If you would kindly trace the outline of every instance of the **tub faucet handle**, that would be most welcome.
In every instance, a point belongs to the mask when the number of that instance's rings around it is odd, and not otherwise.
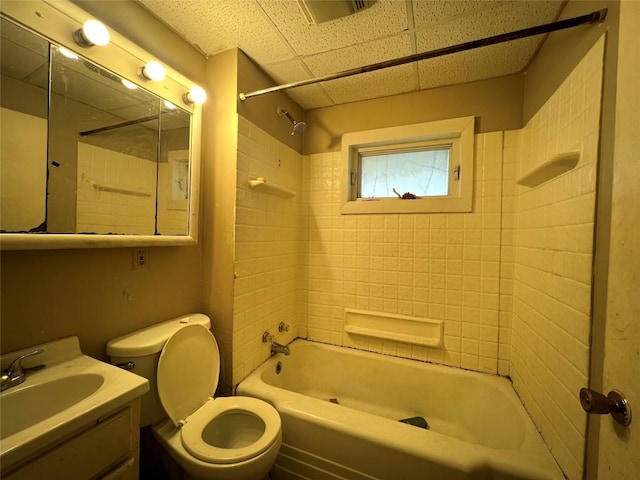
[[[274,339],[274,335],[269,332],[270,331],[265,331],[262,336],[262,342],[265,343],[272,343]]]
[[[289,324],[288,324],[284,322],[280,322],[278,326],[278,331],[282,333],[283,332],[288,332],[290,328]]]

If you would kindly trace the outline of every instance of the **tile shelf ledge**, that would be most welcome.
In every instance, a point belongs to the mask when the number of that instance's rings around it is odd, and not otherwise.
[[[261,192],[283,198],[294,198],[296,195],[296,193],[292,191],[282,187],[268,183],[264,177],[257,177],[249,180],[249,184],[250,188]]]
[[[545,182],[563,174],[574,168],[578,163],[580,156],[580,151],[573,151],[555,155],[551,158],[518,178],[516,181],[517,184],[529,187],[535,187]]]
[[[435,348],[443,348],[444,325],[442,320],[438,320],[406,316],[381,312],[352,309],[344,309],[345,315],[345,321],[344,330],[347,334],[367,337]]]

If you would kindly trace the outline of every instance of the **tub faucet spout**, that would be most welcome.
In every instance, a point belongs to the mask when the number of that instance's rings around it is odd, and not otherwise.
[[[45,351],[42,349],[38,349],[22,355],[13,360],[7,368],[2,372],[0,386],[0,391],[2,391],[17,386],[25,381],[27,373],[39,370],[45,367],[45,364],[28,367],[23,367],[22,362],[25,358],[40,354]]]
[[[288,356],[290,354],[290,350],[288,346],[286,346],[279,344],[275,342],[272,342],[271,347],[271,354],[281,353]]]

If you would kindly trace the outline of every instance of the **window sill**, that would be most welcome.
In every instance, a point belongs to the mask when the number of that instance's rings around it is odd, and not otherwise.
[[[341,214],[396,214],[407,213],[411,214],[420,213],[464,213],[472,211],[472,204],[460,198],[442,197],[433,197],[426,199],[395,199],[391,198],[371,199],[351,201],[344,203],[341,209]]]

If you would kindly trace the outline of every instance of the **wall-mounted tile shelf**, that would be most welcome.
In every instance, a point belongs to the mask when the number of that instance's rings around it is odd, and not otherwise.
[[[443,344],[443,320],[435,320],[363,310],[345,309],[345,332],[349,334],[369,337],[429,347],[440,348]]]
[[[117,187],[113,187],[106,185],[99,184],[93,183],[92,185],[94,189],[98,191],[105,192],[120,194],[132,196],[143,197],[151,197],[150,193],[128,189],[125,189]]]
[[[251,188],[264,193],[276,196],[283,198],[292,198],[296,196],[296,193],[290,190],[268,183],[264,177],[258,177],[249,180],[249,185]]]
[[[528,172],[517,179],[517,183],[529,187],[535,187],[562,174],[567,172],[576,166],[580,157],[580,152],[576,151],[558,154]]]

